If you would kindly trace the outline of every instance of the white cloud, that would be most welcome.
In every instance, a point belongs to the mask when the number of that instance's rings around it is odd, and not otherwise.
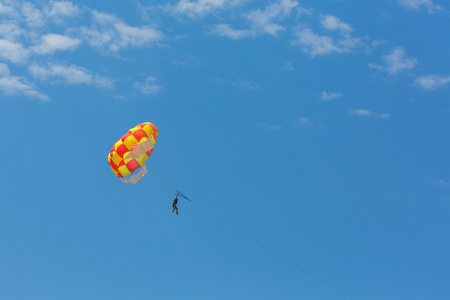
[[[382,58],[384,62],[384,66],[373,64],[369,64],[369,67],[374,68],[378,70],[388,72],[386,73],[390,75],[394,75],[406,70],[414,68],[417,63],[417,59],[409,57],[405,54],[405,50],[401,47],[397,47],[388,55],[383,56]]]
[[[38,78],[42,80],[48,80],[55,79],[56,82],[61,81],[70,84],[84,84],[97,87],[106,89],[113,88],[114,84],[114,80],[108,78],[90,71],[84,68],[74,65],[50,64],[47,66],[42,66],[34,64],[27,69],[33,76]]]
[[[61,17],[65,17],[77,15],[79,11],[77,6],[72,3],[73,2],[65,1],[50,1],[48,7],[45,8],[45,14],[50,17],[60,20]]]
[[[417,60],[414,58],[408,57],[405,53],[405,52],[404,48],[402,48],[398,47],[393,50],[392,53],[388,55],[383,57],[388,74],[396,74],[404,70],[407,70],[412,68],[417,64]]]
[[[301,47],[302,51],[311,55],[311,56],[322,55],[330,54],[335,52],[338,53],[342,53],[343,49],[339,48],[333,41],[331,37],[318,35],[312,32],[312,30],[308,28],[300,28],[294,31],[297,38],[298,39],[292,42],[292,43]]]
[[[38,54],[52,54],[56,51],[72,50],[76,48],[81,42],[79,39],[61,35],[57,34],[46,34],[41,37],[42,41],[40,45],[34,47],[33,50]]]
[[[286,62],[284,62],[281,68],[282,70],[287,71],[292,71],[294,70],[294,66],[293,66],[292,62],[288,61]]]
[[[108,44],[112,45],[114,37],[117,34],[111,29],[105,29],[99,30],[101,29],[94,29],[85,27],[81,27],[80,30],[81,37],[86,40],[88,44],[96,48],[108,47]]]
[[[12,0],[3,0],[0,4],[0,15],[3,15],[2,20],[3,24],[7,18],[11,22],[20,23],[24,23],[27,28],[27,35],[34,35],[38,34],[38,30],[42,30],[50,20],[60,24],[63,18],[78,14],[78,7],[71,2],[65,1],[50,1],[47,3],[43,3],[44,1],[34,1]]]
[[[350,109],[349,112],[351,115],[364,116],[368,117],[371,116],[371,112],[369,110],[363,109]]]
[[[323,15],[325,16],[321,16],[320,21],[323,27],[329,30],[334,31],[340,31],[341,33],[346,34],[352,32],[353,30],[349,25],[343,22],[338,18],[334,16],[330,15]]]
[[[0,39],[0,58],[3,58],[8,60],[14,63],[21,64],[25,63],[28,58],[29,54],[29,51],[24,48],[22,44],[17,43],[4,39]]]
[[[237,6],[247,1],[248,0],[199,0],[195,1],[185,0],[180,0],[177,4],[173,5],[167,5],[163,8],[171,14],[177,16],[186,16],[192,18],[196,18],[205,16],[209,14],[217,12],[219,10]]]
[[[286,30],[283,26],[274,23],[274,20],[282,18],[289,15],[293,9],[298,5],[298,1],[286,0],[280,0],[280,2],[276,3],[266,6],[264,10],[254,10],[249,12],[245,17],[250,21],[252,30],[256,34],[268,34],[273,36],[277,36],[279,31]]]
[[[27,23],[29,27],[34,28],[38,27],[42,27],[45,23],[44,15],[41,10],[35,8],[33,4],[29,2],[24,2],[21,8],[22,15],[24,16]]]
[[[386,119],[385,120],[390,118],[391,116],[391,114],[387,113],[382,113],[380,114],[376,113],[372,115],[376,118]]]
[[[25,30],[19,27],[15,22],[11,21],[3,21],[0,25],[0,37],[10,41],[17,41],[20,36],[25,34]]]
[[[134,88],[138,90],[141,93],[147,95],[155,95],[159,93],[164,89],[163,86],[157,84],[156,81],[156,77],[152,76],[151,77],[147,77],[144,81],[145,82],[135,82],[134,84]]]
[[[392,116],[388,113],[378,113],[372,112],[366,109],[349,109],[349,114],[352,115],[363,117],[365,117],[376,118],[386,120],[390,118]]]
[[[220,36],[224,36],[233,39],[241,39],[247,37],[251,35],[251,32],[248,30],[244,30],[234,29],[228,24],[218,24],[211,27],[210,33],[216,34]]]
[[[102,13],[94,12],[94,20],[98,23],[91,28],[83,27],[81,29],[81,34],[88,42],[92,46],[100,48],[106,48],[114,52],[124,49],[131,46],[140,47],[149,46],[163,39],[164,37],[163,33],[151,27],[147,26],[134,27],[129,25],[112,15]]]
[[[160,40],[162,39],[162,34],[154,29],[149,27],[141,26],[143,27],[133,27],[126,24],[120,21],[115,27],[119,36],[119,38],[116,43],[118,48],[124,48],[130,46],[128,45],[135,46],[144,46]]]
[[[112,97],[117,100],[123,101],[121,100],[125,100],[128,98],[124,95],[113,95]]]
[[[259,126],[269,131],[277,131],[283,129],[283,126],[274,124],[262,123],[260,124],[259,125]]]
[[[386,43],[386,41],[384,40],[376,40],[372,42],[371,45],[372,47],[376,48],[382,45],[385,45]]]
[[[209,32],[235,39],[239,39],[252,36],[252,37],[265,34],[271,35],[275,37],[278,36],[279,32],[283,31],[286,29],[281,25],[274,22],[278,21],[290,15],[293,9],[298,5],[298,1],[288,0],[279,0],[279,2],[268,5],[262,10],[261,9],[253,10],[245,14],[244,17],[250,25],[250,28],[246,29],[234,29],[228,24],[224,24],[214,25]]]
[[[426,76],[423,76],[417,79],[416,80],[416,84],[417,84],[422,88],[425,90],[433,90],[444,86],[450,83],[450,76],[444,77],[436,75],[430,75]]]
[[[311,126],[312,125],[309,119],[305,117],[299,117],[297,120],[299,124],[307,126]]]
[[[328,93],[324,91],[323,91],[321,95],[320,100],[328,101],[342,97],[342,93]]]
[[[197,63],[197,59],[192,55],[188,54],[189,55],[184,55],[175,59],[172,61],[174,65],[179,67],[193,65]]]
[[[53,77],[58,77],[63,78],[65,82],[72,84],[89,84],[93,81],[91,73],[87,69],[80,67],[72,65],[69,66],[65,65],[55,64],[51,64],[47,67],[34,64],[29,67],[29,71],[32,75],[41,79],[46,80]]]
[[[14,7],[9,4],[15,4],[14,2],[12,3],[10,2],[6,3],[6,0],[4,3],[0,2],[0,14],[5,15],[9,17],[14,17],[14,18],[18,16],[18,13],[15,7]]]
[[[2,63],[0,63],[0,76],[9,76],[10,74],[9,68],[6,64]]]
[[[434,180],[434,183],[439,186],[445,188],[450,188],[450,181],[445,180],[441,179],[437,179],[439,180]]]
[[[314,10],[315,9],[307,9],[303,7],[296,7],[297,16],[309,15],[313,15],[312,14]]]
[[[251,90],[254,90],[259,88],[260,86],[259,84],[255,84],[251,82],[244,80],[240,78],[235,78],[235,82],[231,83],[235,86],[241,87],[244,88]]]
[[[397,0],[399,4],[409,9],[419,10],[419,9],[423,8],[427,9],[428,13],[433,13],[442,9],[442,7],[437,4],[433,3],[433,1],[431,0]]]
[[[369,68],[375,69],[381,71],[385,71],[385,68],[383,66],[371,63],[368,64]]]
[[[333,15],[322,15],[320,18],[320,22],[323,28],[330,32],[331,35],[323,35],[317,34],[310,28],[303,26],[298,26],[293,29],[295,37],[298,38],[290,43],[301,47],[302,51],[309,54],[313,57],[317,55],[325,55],[335,53],[351,53],[354,49],[365,46],[365,44],[361,38],[356,38],[351,35],[353,28],[349,25]]]
[[[48,20],[52,20],[57,23],[61,23],[63,18],[73,16],[78,14],[78,7],[71,2],[67,1],[50,1],[40,9],[36,8],[34,4],[30,2],[21,1],[22,3],[20,7],[21,14],[30,28],[38,28],[42,27],[46,24]],[[16,6],[20,3],[15,3]]]
[[[17,76],[11,76],[8,66],[4,63],[0,63],[0,91],[7,96],[18,95],[22,94],[30,97],[37,98],[40,100],[45,101],[49,100],[49,97],[35,90],[32,86],[28,84],[21,78]]]

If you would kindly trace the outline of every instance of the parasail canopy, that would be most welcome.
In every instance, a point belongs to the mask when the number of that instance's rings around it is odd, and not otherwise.
[[[149,158],[154,148],[154,146],[158,133],[156,126],[149,122],[141,123],[131,129],[116,142],[112,148],[108,156],[108,162],[112,170],[116,176],[120,177],[123,182],[136,184],[147,172],[145,165],[145,161]]]

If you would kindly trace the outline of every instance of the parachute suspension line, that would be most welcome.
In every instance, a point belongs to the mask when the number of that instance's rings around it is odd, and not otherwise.
[[[164,189],[165,192],[172,193],[176,190],[171,183],[164,178],[158,169],[158,168],[153,165],[152,164],[149,171],[147,174],[158,180],[158,181],[163,185],[159,187],[160,190]],[[152,185],[153,188],[156,185]]]
[[[150,169],[148,173],[152,174],[155,178],[158,178],[162,180],[164,184],[172,190],[177,190],[173,183],[168,179],[164,176],[164,172],[161,169],[156,163],[154,159],[153,161],[151,161],[149,169]],[[154,174],[155,172],[156,174],[156,175]]]
[[[167,167],[169,176],[177,191],[179,189],[174,176],[171,168],[166,155],[165,152],[167,152],[163,149],[165,149],[165,146],[160,144],[159,147],[162,148],[160,152],[161,152],[164,162]]]
[[[188,198],[182,193],[178,190],[176,190],[176,197],[179,197],[187,200],[191,202],[194,202]]]
[[[172,194],[173,192],[173,191],[166,187],[166,188],[159,186],[155,186],[157,185],[147,183],[147,185],[153,189],[158,190],[165,193]],[[155,176],[154,174],[153,176]]]
[[[355,299],[343,291],[317,275],[305,268],[300,265],[291,259],[285,256],[259,240],[238,227],[219,216],[207,209],[201,206],[197,203],[183,195],[181,192],[177,191],[177,196],[178,196],[187,200],[195,205],[212,216],[221,221],[230,227],[239,232],[243,235],[252,240],[267,250],[271,252],[309,275],[331,288],[348,298],[353,300]]]

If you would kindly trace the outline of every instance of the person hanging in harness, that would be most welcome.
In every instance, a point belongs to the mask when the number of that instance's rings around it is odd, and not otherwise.
[[[177,195],[173,202],[172,207],[173,207],[172,214],[175,210],[176,211],[176,215],[178,215],[178,210],[177,206],[178,200],[178,195]]]

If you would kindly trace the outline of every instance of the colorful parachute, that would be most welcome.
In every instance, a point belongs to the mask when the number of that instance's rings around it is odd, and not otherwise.
[[[154,148],[158,132],[157,128],[151,122],[145,122],[131,129],[116,142],[112,148],[108,156],[108,162],[113,172],[125,183],[137,183],[147,172],[145,165],[145,161],[149,158]],[[133,173],[140,168],[139,172],[133,174]],[[129,175],[133,175],[126,178],[124,177]]]

